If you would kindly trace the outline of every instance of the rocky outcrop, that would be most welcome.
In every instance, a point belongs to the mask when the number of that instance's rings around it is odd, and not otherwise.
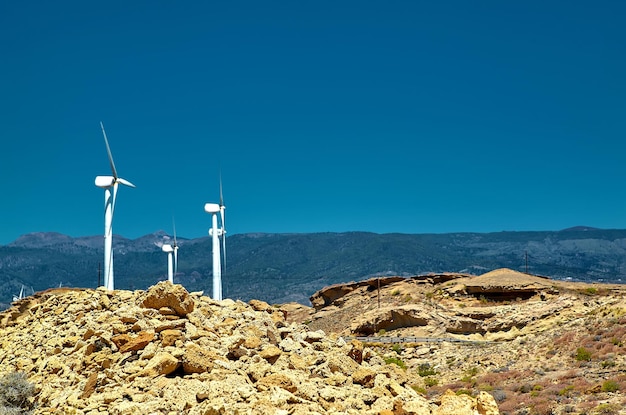
[[[316,308],[320,308],[332,304],[345,295],[359,288],[364,287],[369,291],[377,289],[379,286],[383,287],[396,282],[404,280],[404,277],[393,276],[391,277],[386,277],[374,278],[358,282],[353,282],[342,284],[337,284],[325,287],[313,294],[310,298],[311,304]]]
[[[384,288],[392,284],[402,281],[412,281],[418,283],[425,283],[438,284],[459,278],[470,277],[468,274],[452,273],[429,273],[429,274],[406,277],[395,276],[371,278],[363,281],[337,284],[325,287],[313,294],[310,298],[311,303],[315,309],[319,309],[337,303],[342,297],[364,287],[366,292],[371,292],[380,288]]]
[[[369,290],[370,284],[350,284],[328,290],[335,293],[344,292],[343,296],[329,305],[308,310],[291,307],[288,316],[296,321],[308,321],[311,328],[337,332],[350,336],[370,335],[383,331],[402,331],[402,336],[435,337],[444,337],[450,334],[462,339],[466,336],[479,335],[481,339],[510,339],[519,335],[519,331],[531,332],[542,328],[544,319],[551,318],[574,307],[576,295],[587,292],[596,292],[599,288],[583,283],[562,282],[505,269],[500,269],[478,276],[470,276],[462,274],[434,274],[391,280],[378,290]],[[601,290],[620,292],[621,286],[607,286]],[[321,295],[327,291],[322,290],[317,294]]]
[[[497,269],[476,277],[465,278],[458,280],[454,286],[450,287],[450,292],[456,294],[460,293],[473,295],[499,301],[522,299],[528,299],[541,293],[555,294],[555,290],[553,285],[550,280],[544,277],[531,275],[508,269]]]
[[[394,308],[375,309],[364,314],[354,321],[351,327],[352,334],[365,335],[370,335],[382,330],[386,331],[406,327],[426,326],[433,317],[432,314],[424,312],[423,307],[411,305],[407,306],[401,306]]]
[[[346,343],[342,338],[295,323],[286,323],[284,312],[257,301],[250,305],[237,301],[226,300],[217,302],[197,294],[189,294],[182,286],[160,283],[145,292],[82,290],[49,292],[0,314],[0,373],[23,371],[36,388],[37,414],[115,415],[120,414],[365,414],[395,413],[427,415],[441,408],[437,402],[429,401],[412,388],[422,380],[414,373],[408,373],[387,364],[379,354],[357,342]],[[416,318],[408,313],[394,315],[396,319]],[[438,414],[453,414],[440,409]]]

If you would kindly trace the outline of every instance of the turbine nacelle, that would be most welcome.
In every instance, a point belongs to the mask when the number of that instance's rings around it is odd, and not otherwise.
[[[174,248],[169,244],[166,244],[162,245],[162,251],[167,253],[171,253],[174,252]]]
[[[112,176],[97,176],[95,179],[95,185],[98,187],[105,188],[112,187],[115,182],[115,178]]]
[[[122,178],[116,178],[113,176],[97,176],[95,179],[95,186],[103,188],[108,188],[113,186],[117,183],[131,187],[135,188],[136,186],[130,182]]]
[[[215,214],[219,212],[220,212],[220,205],[215,203],[206,203],[204,207],[206,213]]]

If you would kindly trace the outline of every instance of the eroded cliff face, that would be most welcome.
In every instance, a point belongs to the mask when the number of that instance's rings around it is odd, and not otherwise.
[[[325,287],[310,297],[314,308],[298,307],[296,321],[310,321],[310,328],[354,336],[372,335],[382,330],[386,332],[395,331],[400,335],[435,337],[445,337],[452,335],[462,340],[495,341],[515,339],[520,333],[534,333],[567,319],[558,316],[580,313],[589,313],[600,305],[612,302],[626,291],[625,286],[564,282],[526,274],[507,269],[498,269],[479,276],[472,276],[465,274],[435,274],[412,277],[388,277]],[[615,292],[616,296],[596,296],[594,302],[585,301],[585,290],[599,290]]]
[[[52,290],[24,299],[0,315],[0,374],[16,371],[24,372],[36,388],[37,414],[265,414],[495,414],[499,413],[493,397],[486,393],[473,397],[447,394],[429,401],[413,388],[423,383],[417,374],[404,371],[394,364],[387,364],[380,354],[356,341],[347,342],[338,336],[285,320],[286,311],[259,301],[245,303],[228,300],[216,302],[198,293],[189,293],[181,286],[162,282],[144,292],[64,289]]]

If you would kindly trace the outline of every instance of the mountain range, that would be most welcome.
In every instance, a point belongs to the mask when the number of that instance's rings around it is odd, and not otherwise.
[[[325,286],[379,276],[408,276],[436,272],[457,272],[480,274],[498,268],[507,268],[558,279],[620,283],[626,280],[626,230],[594,228],[580,226],[559,231],[541,231],[477,233],[415,234],[381,234],[362,232],[285,234],[253,233],[232,235],[227,238],[227,258],[223,281],[224,297],[244,300],[257,299],[273,303],[297,302],[308,305],[310,295]],[[11,300],[25,286],[25,294],[53,287],[66,286],[92,288],[97,286],[103,253],[102,236],[73,237],[56,233],[30,233],[0,248],[0,309],[7,308]],[[135,239],[114,235],[115,275],[116,289],[145,289],[159,281],[167,279],[167,255],[161,251],[162,244],[171,242],[172,236],[160,231]],[[179,268],[174,280],[189,290],[211,292],[212,269],[211,258],[211,238],[179,239]]]

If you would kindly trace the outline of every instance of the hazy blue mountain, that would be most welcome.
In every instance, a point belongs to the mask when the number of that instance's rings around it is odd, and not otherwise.
[[[501,267],[525,271],[528,257],[528,272],[560,279],[590,280],[612,282],[626,281],[626,230],[605,230],[580,226],[559,231],[543,232],[453,233],[445,234],[380,234],[361,232],[297,234],[240,234],[227,237],[227,260],[223,283],[225,297],[246,300],[257,298],[271,303],[293,301],[308,304],[309,296],[326,285],[362,279],[376,275],[412,275],[433,272],[466,272],[478,274]],[[33,233],[21,237],[8,245],[0,246],[0,307],[6,307],[23,285],[36,291],[58,286],[97,287],[98,271],[103,255],[103,236],[94,236],[74,238],[56,233]],[[166,278],[167,255],[159,247],[173,239],[164,232],[160,231],[132,240],[114,235],[116,289],[143,289]],[[193,239],[179,238],[179,272],[175,280],[191,291],[203,290],[210,295],[212,274],[210,237]]]

